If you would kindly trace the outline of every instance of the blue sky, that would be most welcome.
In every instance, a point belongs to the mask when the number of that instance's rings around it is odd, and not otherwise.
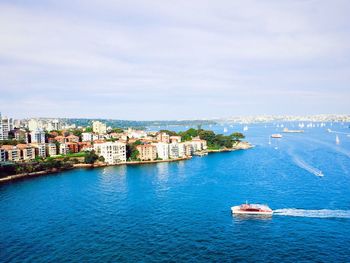
[[[348,15],[350,8],[350,1],[286,0],[235,0],[209,1],[198,0],[184,1],[111,1],[71,0],[49,1],[0,1],[0,111],[5,115],[17,117],[81,117],[147,120],[152,119],[174,119],[222,117],[257,114],[294,114],[349,113],[350,87],[350,25]]]

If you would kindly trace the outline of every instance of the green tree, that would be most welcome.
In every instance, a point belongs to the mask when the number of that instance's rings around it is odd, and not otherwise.
[[[244,139],[245,137],[242,133],[238,132],[234,132],[236,133],[232,133],[230,136],[233,140],[238,141],[241,139]]]
[[[99,157],[98,156],[95,152],[96,151],[89,151],[91,152],[87,152],[86,156],[84,158],[84,162],[88,164],[92,164],[96,162],[97,161]]]

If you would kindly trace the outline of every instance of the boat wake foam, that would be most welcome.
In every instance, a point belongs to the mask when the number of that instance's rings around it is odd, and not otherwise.
[[[288,209],[280,209],[274,210],[274,215],[288,216],[301,217],[324,218],[350,218],[350,210],[331,210],[327,209],[317,210],[310,210],[298,209],[290,208]]]
[[[301,160],[295,156],[294,155],[293,161],[294,161],[296,165],[305,170],[316,176],[323,176],[323,172],[318,169],[312,166]]]

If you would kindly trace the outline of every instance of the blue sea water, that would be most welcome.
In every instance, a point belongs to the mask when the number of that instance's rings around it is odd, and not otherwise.
[[[269,142],[269,135],[282,130],[273,124],[263,124],[249,125],[246,138],[256,146],[252,150],[210,154],[205,157],[196,157],[188,161],[138,166],[124,166],[93,169],[82,169],[0,185],[0,262],[170,262],[264,262],[350,262],[350,138],[345,133],[350,132],[347,124],[336,123],[332,127],[310,128],[302,134],[284,134],[283,138]],[[272,218],[247,217],[233,217],[229,207],[246,202],[266,203],[277,212]],[[228,132],[243,130],[241,125],[212,127],[215,131],[222,132],[224,127],[228,127]],[[335,143],[335,133],[326,132],[326,128],[339,132],[340,144]],[[324,177],[317,176],[317,171],[323,171]]]

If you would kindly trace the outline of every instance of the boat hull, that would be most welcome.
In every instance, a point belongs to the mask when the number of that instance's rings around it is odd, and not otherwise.
[[[270,211],[246,211],[241,209],[240,206],[233,206],[235,207],[231,207],[231,210],[233,214],[246,215],[273,215],[273,211],[272,210]]]

